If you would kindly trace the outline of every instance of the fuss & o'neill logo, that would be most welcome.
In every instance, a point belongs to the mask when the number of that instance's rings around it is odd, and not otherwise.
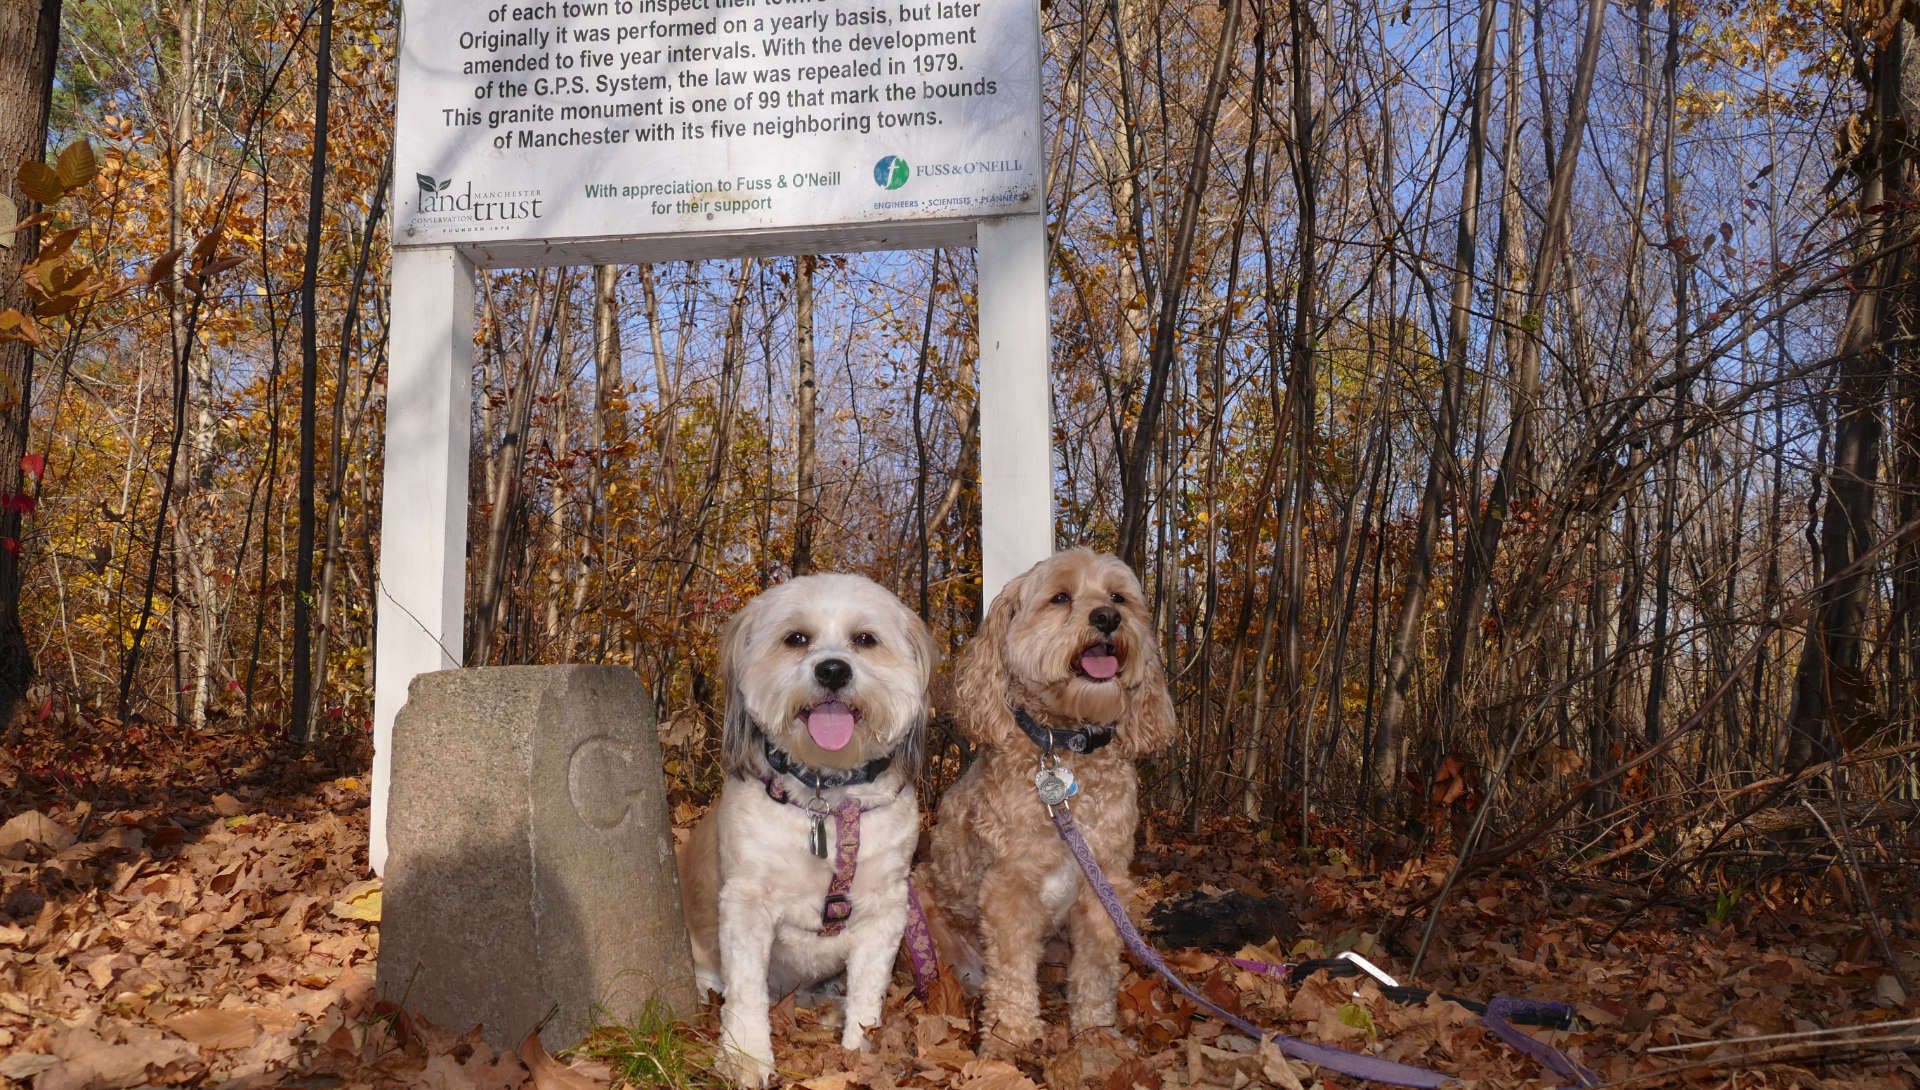
[[[874,169],[874,179],[876,184],[887,190],[897,190],[906,184],[910,175],[910,166],[906,160],[896,155],[889,155],[883,157],[876,162]]]

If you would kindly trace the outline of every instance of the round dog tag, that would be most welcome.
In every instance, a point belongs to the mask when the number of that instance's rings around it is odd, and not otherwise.
[[[1048,807],[1062,804],[1078,790],[1072,771],[1064,766],[1057,766],[1051,769],[1043,768],[1036,773],[1036,787],[1041,801]]]

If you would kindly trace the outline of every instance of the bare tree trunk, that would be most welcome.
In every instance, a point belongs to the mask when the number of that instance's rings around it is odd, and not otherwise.
[[[1228,343],[1231,338],[1241,267],[1241,255],[1248,215],[1260,173],[1261,124],[1265,111],[1267,72],[1267,44],[1264,16],[1257,12],[1253,27],[1253,82],[1247,105],[1248,127],[1228,258],[1225,303],[1221,308],[1208,384],[1206,453],[1203,480],[1206,507],[1205,584],[1199,620],[1199,645],[1194,654],[1201,670],[1197,688],[1202,697],[1184,773],[1188,822],[1198,822],[1205,781],[1213,708],[1213,649],[1217,636],[1221,520],[1217,508],[1220,468],[1225,456],[1228,405],[1226,361]],[[1244,791],[1241,802],[1243,811],[1254,802]],[[1224,705],[1221,718],[1223,731],[1226,717]]]
[[[1405,583],[1393,623],[1380,703],[1367,765],[1370,774],[1369,795],[1383,798],[1402,781],[1405,759],[1403,729],[1413,665],[1416,657],[1442,511],[1451,496],[1459,398],[1469,338],[1477,251],[1485,141],[1484,132],[1492,78],[1495,0],[1481,0],[1468,98],[1470,107],[1455,244],[1446,351],[1428,461]]]
[[[1819,520],[1819,550],[1825,579],[1817,588],[1795,679],[1789,722],[1788,769],[1798,769],[1837,754],[1841,732],[1865,711],[1871,695],[1860,670],[1873,571],[1864,564],[1873,540],[1872,517],[1880,466],[1883,399],[1898,356],[1888,345],[1899,334],[1912,332],[1916,303],[1911,249],[1880,255],[1882,247],[1912,230],[1910,208],[1916,196],[1914,155],[1900,134],[1920,131],[1920,56],[1915,55],[1915,27],[1904,17],[1895,23],[1885,44],[1873,49],[1866,130],[1872,137],[1858,160],[1840,167],[1865,172],[1857,204],[1868,218],[1860,246],[1865,258],[1836,351],[1832,442],[1821,480],[1825,496]]]
[[[317,59],[315,111],[302,288],[302,373],[298,497],[298,520],[293,611],[293,679],[290,703],[290,735],[302,745],[312,741],[312,725],[309,713],[312,703],[311,607],[313,590],[314,503],[318,362],[317,323],[318,268],[324,212],[331,71],[333,0],[319,0],[319,32],[315,48]]]
[[[734,418],[738,403],[745,352],[743,325],[747,297],[757,264],[756,259],[746,259],[740,263],[736,276],[733,295],[728,307],[722,351],[722,370],[717,418],[709,442],[705,479],[691,524],[691,537],[683,557],[676,593],[669,602],[669,615],[674,615],[693,580],[704,567],[709,533],[709,520],[725,486],[727,464],[732,452]]]
[[[539,371],[538,363],[565,311],[567,271],[561,270],[555,283],[552,310],[536,338],[533,333],[542,301],[538,293],[529,309],[529,331],[523,341],[507,426],[499,445],[483,571],[477,587],[470,655],[476,664],[486,664],[492,659],[494,638],[504,619],[506,596],[505,589],[510,535],[519,518],[521,479]]]
[[[213,410],[213,358],[205,351],[185,358],[188,433],[178,484],[180,517],[174,522],[176,568],[185,565],[190,592],[175,601],[174,651],[176,671],[185,674],[184,683],[176,686],[176,714],[182,724],[197,730],[204,728],[214,650],[218,643],[220,605],[215,580],[214,532],[220,501],[214,489],[214,463],[220,423]],[[177,49],[170,85],[172,114],[168,143],[168,227],[170,247],[188,246],[187,204],[196,159],[192,149],[200,127],[200,72],[206,37],[204,0],[186,0],[173,11]],[[171,350],[176,362],[187,352],[185,267],[177,265],[167,302]]]
[[[31,205],[17,183],[18,165],[28,159],[44,159],[49,105],[59,45],[62,0],[0,0],[0,200],[10,201],[24,220]],[[0,544],[12,543],[12,548],[0,548],[0,729],[5,727],[34,673],[33,657],[22,628],[19,607],[22,562],[27,552],[20,542],[22,514],[17,504],[0,503]],[[0,339],[0,498],[22,494],[27,484],[21,459],[28,454],[32,409],[33,347],[23,340]],[[0,247],[0,311],[14,309],[27,314],[32,304],[18,272],[39,253],[39,229],[35,226],[14,234],[9,245]]]
[[[1312,497],[1318,403],[1314,345],[1319,323],[1318,219],[1319,143],[1308,42],[1323,40],[1310,19],[1305,0],[1289,0],[1292,138],[1288,142],[1296,199],[1296,282],[1290,335],[1286,425],[1291,430],[1293,471],[1280,547],[1285,550],[1285,603],[1282,624],[1281,694],[1285,707],[1284,738],[1291,742],[1303,724],[1301,624],[1302,602],[1307,593],[1306,558],[1310,546],[1305,516]]]
[[[549,475],[544,554],[535,560],[545,570],[546,590],[539,644],[528,647],[521,661],[572,661],[571,633],[573,629],[574,610],[562,617],[562,602],[568,600],[565,588],[585,582],[579,557],[568,555],[566,527],[569,519],[568,477],[556,467]],[[567,318],[559,323],[555,355],[555,374],[550,445],[555,451],[568,452],[574,450],[572,412],[575,375],[572,354],[572,306],[566,306]],[[571,285],[562,285],[563,292],[571,295]]]
[[[1584,34],[1559,152],[1554,160],[1548,201],[1541,225],[1522,327],[1527,332],[1513,365],[1511,422],[1486,509],[1468,540],[1453,608],[1447,661],[1441,687],[1440,708],[1452,708],[1464,667],[1466,641],[1480,626],[1491,571],[1512,505],[1532,492],[1532,428],[1539,383],[1539,361],[1546,301],[1557,277],[1603,29],[1606,0],[1588,0]]]
[[[615,531],[605,505],[606,469],[614,447],[625,439],[624,414],[615,414],[614,403],[622,383],[622,355],[619,319],[618,283],[620,274],[618,266],[604,265],[594,268],[593,299],[595,390],[590,432],[593,453],[588,460],[587,503],[583,565],[575,584],[572,615],[578,619],[591,585],[607,586],[607,554]],[[593,661],[604,661],[608,645],[603,633],[596,645]]]
[[[344,481],[350,433],[344,425],[352,349],[358,339],[359,300],[378,223],[382,217],[391,174],[391,156],[373,190],[357,259],[351,277],[338,350],[330,446],[327,521],[318,604],[318,642],[315,658],[314,704],[308,714],[317,714],[323,701],[328,675],[327,658],[333,630],[334,587],[340,556],[340,541],[344,516]]]
[[[1214,130],[1234,57],[1243,0],[1228,0],[1204,99],[1197,118],[1193,153],[1186,180],[1178,223],[1165,267],[1171,272],[1162,285],[1153,343],[1147,365],[1147,386],[1122,469],[1122,507],[1118,554],[1137,570],[1141,569],[1146,541],[1147,467],[1160,435],[1160,418],[1171,365],[1180,306],[1187,277],[1183,273],[1194,249],[1195,228],[1208,177]]]
[[[1672,415],[1661,477],[1662,491],[1657,525],[1654,565],[1654,608],[1649,656],[1649,678],[1643,725],[1646,741],[1657,744],[1663,733],[1662,714],[1669,677],[1668,634],[1671,613],[1674,522],[1679,489],[1680,449],[1685,439],[1685,421],[1690,383],[1682,381]],[[1667,8],[1666,55],[1662,73],[1665,120],[1663,144],[1663,206],[1669,233],[1685,237],[1686,227],[1676,174],[1674,140],[1677,123],[1677,84],[1679,64],[1679,26],[1672,7]],[[1676,249],[1670,252],[1674,307],[1674,370],[1685,372],[1688,335],[1691,260]]]
[[[817,259],[812,255],[801,255],[796,259],[795,280],[795,379],[796,437],[793,538],[790,571],[795,576],[807,574],[813,570],[813,539],[818,512],[816,426],[815,334],[814,327],[814,280]]]

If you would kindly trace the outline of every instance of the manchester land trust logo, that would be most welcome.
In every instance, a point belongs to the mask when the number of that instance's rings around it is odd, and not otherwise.
[[[910,175],[910,167],[907,161],[899,156],[887,155],[878,160],[874,168],[874,182],[886,190],[896,190],[906,185]]]
[[[461,190],[450,192],[454,178],[438,179],[429,174],[416,172],[415,178],[418,188],[416,211],[426,224],[453,230],[474,230],[480,228],[451,226],[455,224],[498,224],[515,220],[538,220],[544,215],[543,206],[546,202],[541,190],[487,191],[476,194],[470,181]]]

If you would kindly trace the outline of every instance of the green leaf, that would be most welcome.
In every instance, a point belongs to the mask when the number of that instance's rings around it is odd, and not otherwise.
[[[1366,1008],[1358,1004],[1350,1002],[1341,1005],[1336,1012],[1337,1019],[1343,1024],[1372,1036],[1376,1029],[1370,1013]]]
[[[422,173],[416,173],[416,180],[419,187],[423,192],[432,193],[436,191],[436,181],[432,176]]]
[[[445,192],[450,186],[453,179],[449,178],[440,182],[436,191],[437,192]]]
[[[56,171],[60,182],[69,191],[90,183],[98,175],[98,163],[91,145],[85,137],[81,137],[62,150],[57,159]]]
[[[30,160],[22,164],[18,178],[21,189],[28,197],[43,205],[55,203],[64,195],[65,189],[55,171],[39,160]]]

